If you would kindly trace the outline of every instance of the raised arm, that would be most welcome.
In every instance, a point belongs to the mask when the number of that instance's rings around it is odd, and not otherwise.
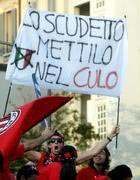
[[[108,135],[106,139],[102,140],[102,141],[97,143],[93,148],[84,152],[79,153],[78,157],[76,161],[77,166],[78,165],[90,159],[95,155],[101,151],[101,150],[105,148],[107,144],[109,144],[116,135],[119,134],[120,130],[121,129],[117,126],[115,126],[112,130],[110,134]]]
[[[25,152],[28,151],[32,150],[37,147],[39,146],[44,142],[53,134],[51,130],[47,129],[45,130],[44,130],[41,136],[37,138],[32,140],[28,140],[28,141],[24,143],[24,150]]]
[[[33,162],[36,163],[40,160],[41,156],[41,153],[36,151],[27,151],[24,153],[24,157],[28,159],[28,160]]]
[[[45,129],[47,130],[44,130],[41,136],[35,139],[31,140],[27,141],[29,142],[24,143],[24,157],[25,157],[29,160],[36,163],[40,160],[41,156],[41,153],[33,150],[35,148],[39,146],[49,138],[53,133],[51,130]]]

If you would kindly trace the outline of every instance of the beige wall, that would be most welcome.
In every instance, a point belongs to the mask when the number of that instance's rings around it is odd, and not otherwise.
[[[125,0],[116,0],[118,1],[109,0],[107,4],[106,16],[118,18],[124,18],[125,15],[126,17],[128,28],[128,63],[126,68],[125,81],[123,87],[123,93],[121,98],[124,103],[127,103],[128,106],[139,106],[140,109],[140,69],[139,71],[140,63],[140,43],[139,45],[140,37],[139,33],[140,31],[140,26],[139,22],[140,18],[140,1],[138,0],[133,1]]]

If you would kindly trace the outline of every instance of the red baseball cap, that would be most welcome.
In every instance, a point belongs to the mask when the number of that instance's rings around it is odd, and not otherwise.
[[[59,132],[61,131],[56,130],[55,131],[49,138],[53,137],[54,136],[58,136],[62,138],[63,139],[64,139],[64,135],[61,133]]]

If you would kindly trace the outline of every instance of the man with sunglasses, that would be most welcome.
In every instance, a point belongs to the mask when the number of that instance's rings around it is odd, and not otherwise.
[[[52,163],[52,162],[56,162],[60,160],[59,157],[60,159],[59,154],[61,149],[63,148],[64,144],[64,137],[61,133],[56,130],[49,138],[48,141],[48,152],[45,153],[43,152],[40,153],[40,158],[37,164],[37,167],[38,171],[45,166]]]
[[[37,140],[33,140],[32,147],[36,147],[42,143],[47,139],[48,147],[48,151],[46,153],[42,152],[34,151],[30,151],[31,147],[29,147],[29,152],[27,149],[26,152],[24,154],[25,157],[29,160],[35,163],[37,167],[38,171],[39,171],[47,165],[53,162],[59,161],[59,153],[62,148],[64,144],[64,138],[63,134],[61,134],[57,129],[54,133],[47,133],[45,132],[42,137],[42,140],[40,136],[39,141]],[[45,137],[46,134],[46,139]],[[47,135],[49,134],[49,136]]]

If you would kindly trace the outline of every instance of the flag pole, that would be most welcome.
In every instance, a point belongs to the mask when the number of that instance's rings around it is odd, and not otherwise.
[[[51,115],[47,117],[48,127],[50,130],[51,128]],[[47,95],[50,96],[51,96],[51,90],[49,88],[47,91]]]
[[[117,115],[117,127],[119,124],[119,116],[120,102],[120,97],[118,97],[118,102]],[[118,142],[118,134],[116,137],[116,148],[117,150]],[[126,19],[126,15],[124,15],[125,20]]]
[[[120,103],[120,97],[118,97],[118,101],[117,114],[117,127],[119,124],[119,115]],[[118,134],[116,137],[116,148],[117,150],[118,140]]]
[[[8,93],[6,102],[4,111],[3,116],[4,117],[6,113],[7,109],[7,107],[9,99],[12,86],[12,82],[10,82]]]
[[[38,81],[37,81],[35,73],[33,73],[32,76],[33,83],[36,96],[36,98],[40,98],[41,96],[41,92]],[[42,129],[43,127],[45,130],[46,126],[46,122],[44,118],[41,122]]]

